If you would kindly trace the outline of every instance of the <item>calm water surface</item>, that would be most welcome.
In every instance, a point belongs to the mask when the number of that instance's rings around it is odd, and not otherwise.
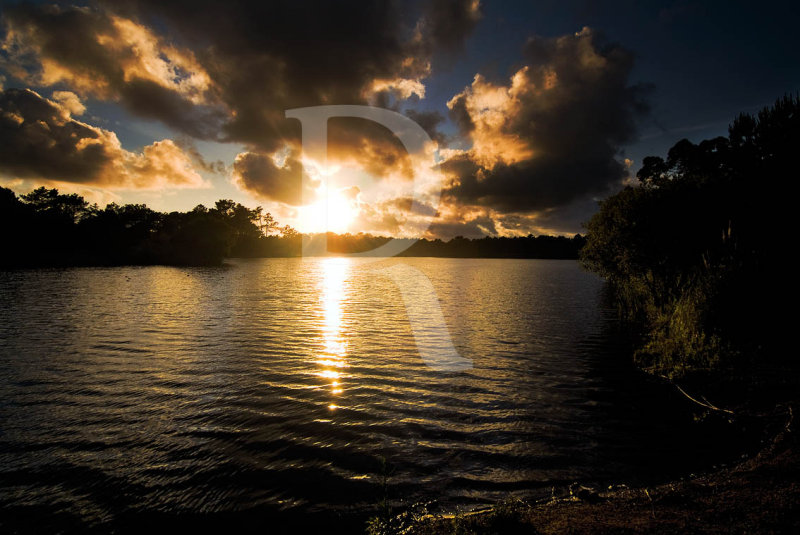
[[[475,507],[514,494],[538,497],[575,480],[601,483],[644,480],[686,460],[688,446],[700,463],[704,443],[712,449],[715,438],[690,436],[694,432],[669,416],[664,391],[648,387],[622,364],[613,334],[614,316],[601,306],[602,281],[567,260],[397,259],[375,263],[351,258],[234,260],[224,268],[125,267],[0,272],[0,518],[21,517],[42,525],[117,528],[142,514],[166,518],[236,517],[341,522],[371,514],[385,494],[397,508],[425,500],[446,509]],[[421,362],[400,292],[378,269],[400,263],[419,269],[432,280],[457,351],[474,362],[473,369],[459,373],[436,372]]]

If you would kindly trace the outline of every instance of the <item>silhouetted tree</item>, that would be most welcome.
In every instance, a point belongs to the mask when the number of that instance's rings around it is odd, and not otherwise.
[[[780,334],[780,317],[772,303],[779,286],[782,244],[777,243],[790,220],[780,181],[792,180],[796,175],[796,153],[800,145],[800,100],[787,96],[754,117],[742,114],[731,124],[728,137],[719,137],[696,144],[684,139],[673,145],[666,158],[646,157],[637,175],[642,186],[628,187],[601,203],[599,212],[588,223],[587,245],[582,250],[583,265],[605,277],[614,289],[622,311],[628,317],[643,324],[646,336],[636,358],[661,373],[680,375],[699,370],[716,370],[765,362],[778,356],[775,341]]]

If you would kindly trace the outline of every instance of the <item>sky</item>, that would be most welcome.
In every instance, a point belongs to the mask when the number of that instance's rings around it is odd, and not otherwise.
[[[579,233],[599,201],[631,183],[645,155],[662,155],[682,137],[695,141],[726,134],[727,126],[738,113],[754,113],[783,95],[800,92],[800,9],[795,2],[490,1],[460,0],[362,2],[97,0],[90,2],[0,2],[0,185],[22,194],[40,186],[78,193],[93,203],[142,203],[161,211],[184,210],[225,198],[270,211],[278,221],[306,232],[358,232],[407,237],[435,237]],[[327,161],[303,146],[300,121],[285,118],[286,110],[325,105],[377,106],[408,116],[426,132],[428,141],[410,153],[388,127],[362,118],[334,117],[328,123]]]

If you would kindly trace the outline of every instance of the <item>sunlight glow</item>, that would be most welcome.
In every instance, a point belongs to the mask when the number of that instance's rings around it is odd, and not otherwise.
[[[357,203],[355,199],[349,199],[338,190],[328,190],[327,195],[323,194],[321,199],[309,205],[299,208],[298,225],[300,231],[309,233],[326,232],[332,232],[341,233],[346,232],[358,213]]]

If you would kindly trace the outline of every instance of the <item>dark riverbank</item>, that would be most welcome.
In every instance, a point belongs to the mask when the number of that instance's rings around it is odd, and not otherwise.
[[[800,454],[795,420],[796,404],[777,405],[771,412],[747,415],[762,424],[764,437],[761,449],[733,464],[715,467],[704,473],[653,486],[629,487],[622,485],[601,489],[588,488],[577,484],[554,492],[552,498],[533,503],[510,501],[484,511],[462,515],[431,516],[419,519],[407,533],[421,535],[460,533],[678,533],[688,532],[717,533],[787,533],[800,531]]]

